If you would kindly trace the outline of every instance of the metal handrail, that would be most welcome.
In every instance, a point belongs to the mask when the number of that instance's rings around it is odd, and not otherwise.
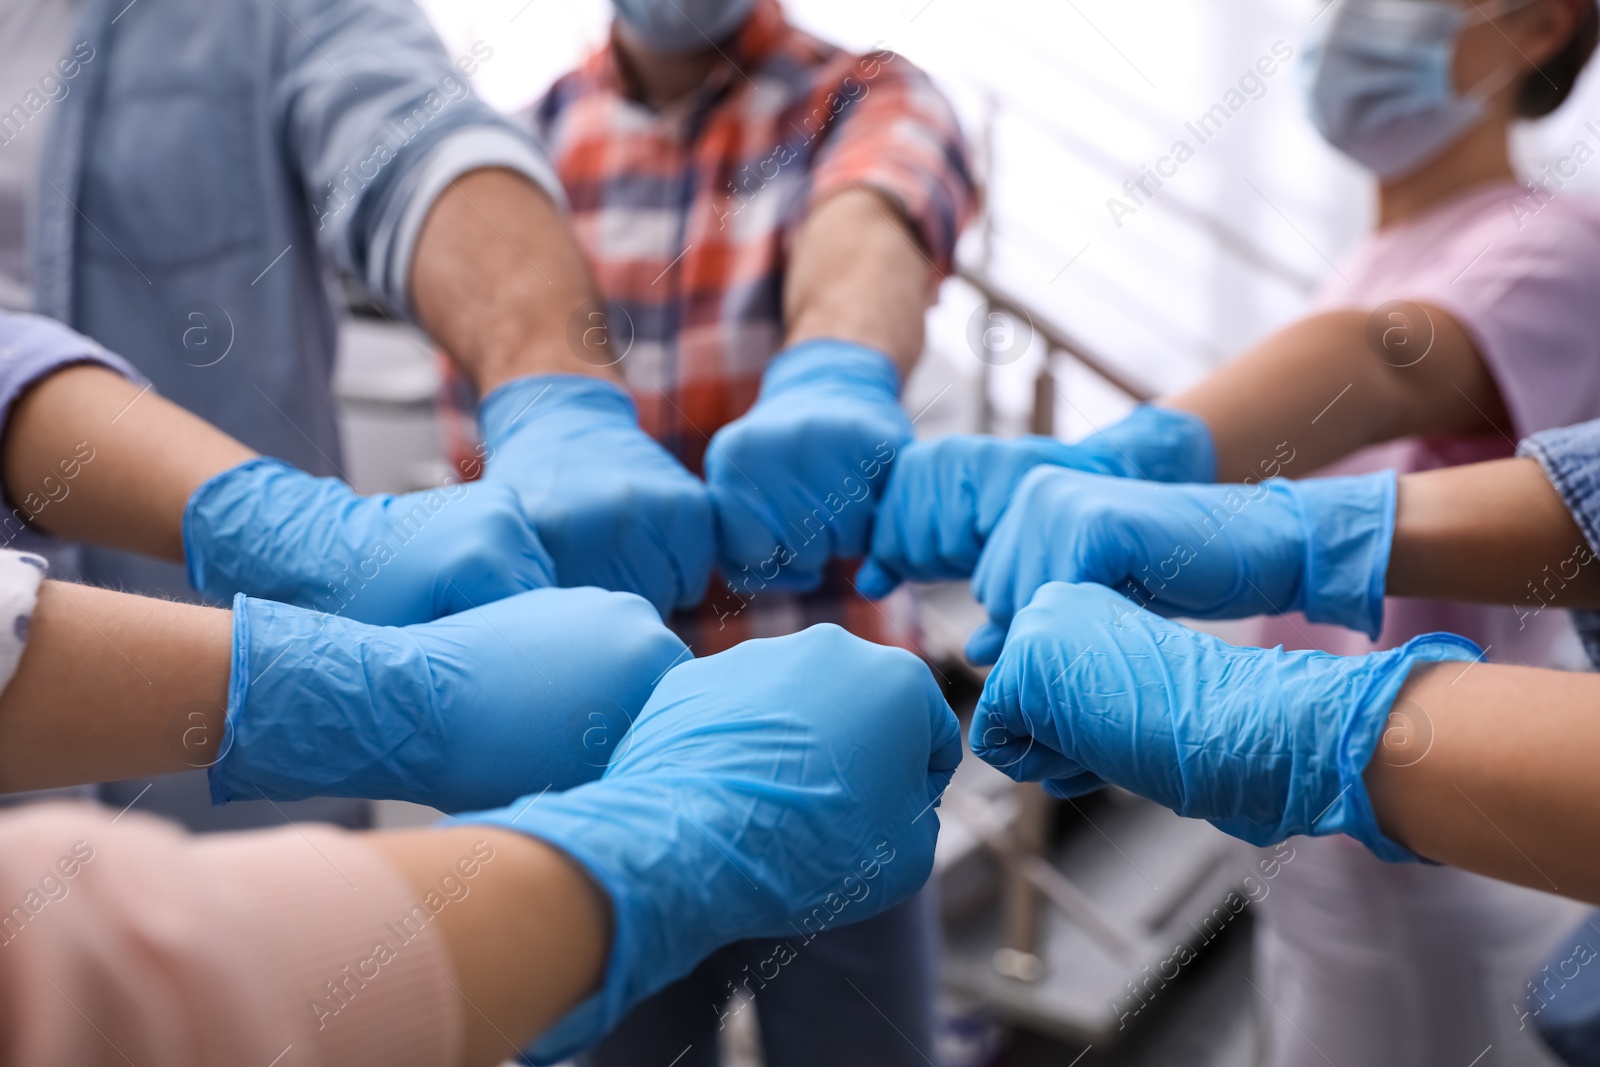
[[[992,966],[1001,974],[1025,982],[1037,982],[1045,976],[1046,964],[1040,950],[1043,933],[1043,909],[1047,903],[1064,914],[1094,941],[1117,958],[1129,959],[1137,952],[1137,937],[1118,929],[1104,917],[1091,898],[1047,861],[1045,851],[1053,802],[1037,783],[1020,783],[1012,787],[1018,805],[1015,819],[1005,828],[994,824],[988,806],[954,788],[947,793],[948,811],[963,822],[983,846],[995,853],[1001,861],[1002,947],[993,955]],[[1153,399],[1154,392],[1120,372],[1110,361],[997,286],[979,269],[958,263],[954,275],[979,293],[988,309],[1026,320],[1047,349],[1036,380],[1029,429],[1036,434],[1055,434],[1055,405],[1059,390],[1055,380],[1055,354],[1075,360],[1114,387],[1140,403]],[[984,430],[992,430],[988,397],[992,367],[985,363],[980,381]]]
[[[998,973],[1025,982],[1038,982],[1047,972],[1041,949],[1044,908],[1053,906],[1114,957],[1127,958],[1135,953],[1140,935],[1109,923],[1090,897],[1050,863],[1045,853],[1053,803],[1036,783],[1013,786],[1018,808],[1009,825],[1000,826],[982,800],[953,789],[947,795],[949,813],[967,825],[979,842],[997,856],[1001,865],[1001,946],[992,961]],[[1055,375],[1058,355],[1076,362],[1137,403],[1153,401],[1156,392],[1118,368],[1114,362],[998,285],[989,274],[998,234],[992,204],[986,204],[979,221],[976,263],[958,263],[953,274],[978,293],[987,309],[1027,323],[1045,346],[1045,356],[1034,383],[1034,401],[1028,428],[1035,433],[1054,436],[1057,400],[1063,396]],[[1316,281],[1256,244],[1249,237],[1203,209],[1176,196],[1167,194],[1158,201],[1167,212],[1211,239],[1213,243],[1269,277],[1301,291],[1310,291]],[[992,177],[994,127],[1002,109],[1023,118],[1095,170],[1113,175],[1124,169],[1120,161],[1090,142],[1009,98],[1003,108],[1000,94],[991,87],[985,97],[986,115],[977,163],[985,185]],[[981,430],[994,430],[990,394],[994,367],[985,362],[979,382]]]
[[[954,273],[959,279],[976,290],[991,308],[1027,321],[1045,344],[1048,351],[1059,351],[1074,360],[1123,393],[1141,403],[1151,401],[1156,393],[1145,385],[1134,380],[1115,367],[1109,360],[1072,335],[1049,322],[1042,315],[1015,297],[1001,290],[981,272],[965,265],[958,264]]]

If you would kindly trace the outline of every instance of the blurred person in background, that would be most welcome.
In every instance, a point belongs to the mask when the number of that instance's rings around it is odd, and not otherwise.
[[[924,74],[890,50],[854,55],[794,29],[775,0],[618,0],[609,42],[554,85],[523,117],[547,148],[571,207],[572,225],[603,298],[584,330],[604,338],[643,424],[686,468],[704,475],[714,502],[721,577],[703,603],[685,603],[670,622],[699,656],[828,620],[870,640],[915,649],[917,623],[904,605],[874,606],[854,592],[848,560],[864,555],[875,502],[895,455],[913,436],[899,388],[922,351],[924,322],[972,204],[974,189],[959,128],[948,105]],[[768,1064],[921,1065],[932,1052],[932,1001],[937,968],[931,903],[921,898],[878,919],[816,938],[771,977],[772,941],[734,946],[638,1010],[591,1057],[596,1065],[628,1065],[687,1049],[678,1067],[715,1064],[718,1032],[740,1005],[733,995],[754,994]],[[500,415],[490,397],[480,416],[491,444]]]
[[[1331,10],[1306,56],[1311,113],[1319,131],[1378,178],[1377,231],[1345,256],[1317,299],[1321,313],[1290,329],[1281,357],[1258,349],[1174,402],[1217,426],[1240,426],[1220,465],[1234,471],[1271,453],[1262,446],[1309,441],[1290,473],[1352,474],[1379,469],[1416,471],[1509,454],[1515,439],[1600,417],[1600,201],[1572,190],[1521,184],[1508,156],[1511,125],[1551,113],[1566,98],[1595,48],[1597,13],[1591,0],[1440,4],[1411,0],[1404,4],[1350,3]],[[1386,865],[1347,838],[1312,840],[1261,913],[1255,978],[1277,1011],[1262,1010],[1269,1065],[1307,1065],[1327,1056],[1369,1064],[1447,1064],[1488,1052],[1483,1063],[1522,1064],[1546,1060],[1518,1012],[1526,977],[1576,916],[1551,898],[1453,870],[1419,865]],[[1297,619],[1263,623],[1255,643],[1357,655],[1398,646],[1431,630],[1463,634],[1499,663],[1570,668],[1583,664],[1564,613],[1541,611],[1537,572],[1526,575],[1527,595],[1511,606],[1472,606],[1405,597],[1389,604],[1375,640]],[[1297,397],[1275,417],[1262,418],[1263,399]],[[1352,380],[1357,384],[1311,428],[1308,423]],[[1361,371],[1393,385],[1371,391]],[[1368,451],[1361,447],[1403,435],[1405,439]]]
[[[357,280],[391,310],[425,329],[483,390],[608,372],[568,345],[568,317],[595,297],[590,277],[561,217],[562,191],[544,155],[517,129],[473,97],[465,77],[493,55],[484,47],[452,62],[411,0],[140,0],[20,0],[0,8],[0,309],[37,312],[73,326],[126,358],[162,395],[232,433],[246,448],[318,475],[341,473],[331,380],[340,305],[334,273]],[[509,483],[538,527],[564,584],[611,584],[661,601],[660,583],[635,576],[679,573],[695,600],[710,568],[712,519],[706,490],[623,415],[560,411],[562,440],[549,439],[549,419],[525,418],[495,441],[504,461],[489,463],[488,478]],[[105,799],[175,815],[197,827],[254,825],[310,816],[361,824],[368,808],[361,802],[317,802],[276,810],[263,803],[213,811],[199,775],[114,786]],[[153,594],[193,596],[180,567],[109,548],[53,553],[58,573]],[[568,530],[574,525],[609,528],[610,571],[583,571]],[[586,475],[558,486],[561,507],[547,506],[552,472]]]
[[[1561,184],[1600,147],[1587,141],[1537,183],[1520,182],[1509,155],[1512,125],[1549,114],[1567,98],[1595,48],[1598,18],[1593,0],[1343,0],[1320,13],[1302,57],[1311,118],[1330,143],[1375,174],[1378,228],[1343,259],[1309,315],[1258,344],[1201,383],[1078,445],[950,439],[902,455],[891,478],[861,588],[882,594],[900,579],[970,575],[1014,488],[1033,464],[1052,463],[1153,480],[1241,481],[1390,469],[1403,473],[1508,455],[1517,438],[1600,417],[1600,203]],[[1570,903],[1454,870],[1383,863],[1349,840],[1309,841],[1261,910],[1256,959],[1267,1063],[1459,1064],[1549,1062],[1521,1021],[1527,974],[1576,916]],[[1293,617],[1263,624],[1256,643],[1362,655],[1438,630],[1466,635],[1502,663],[1560,668],[1582,662],[1569,621],[1542,609],[1541,573],[1531,573],[1525,603],[1504,608],[1398,598],[1375,616],[1367,637]],[[1162,426],[1195,419],[1209,431],[1205,459],[1178,479],[1158,461],[1173,450],[1142,428],[1159,412]],[[987,631],[975,653],[993,661],[1004,626]]]

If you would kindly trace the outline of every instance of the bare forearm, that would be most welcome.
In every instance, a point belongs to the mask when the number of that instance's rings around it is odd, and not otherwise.
[[[922,352],[925,314],[935,295],[937,278],[913,231],[890,200],[873,190],[839,193],[818,205],[797,234],[785,284],[784,303],[788,345],[819,337],[848,341],[878,350],[893,358],[905,376]]]
[[[1388,835],[1428,858],[1503,880],[1600,903],[1600,856],[1584,845],[1600,835],[1600,777],[1593,768],[1600,755],[1600,719],[1593,711],[1600,699],[1600,676],[1504,666],[1447,664],[1418,669],[1401,692],[1383,740],[1364,777],[1380,824]]]
[[[1600,607],[1600,571],[1577,523],[1539,465],[1531,459],[1512,459],[1410,474],[1399,479],[1395,529],[1387,582],[1389,595],[1428,597],[1527,606]]]
[[[43,585],[19,668],[0,696],[0,793],[176,772],[212,764],[222,739],[231,664],[231,612],[49,581]],[[444,874],[479,842],[489,840],[497,854],[473,882],[471,902],[439,913],[438,922],[455,966],[467,1035],[461,1063],[493,1065],[511,1057],[598,985],[610,939],[608,903],[582,870],[560,853],[520,834],[466,825],[443,830],[372,834],[368,842],[399,869],[421,896],[436,891]]]
[[[601,331],[586,328],[588,313],[599,315],[598,294],[582,254],[554,202],[524,177],[502,168],[469,172],[453,182],[432,206],[418,238],[411,274],[411,295],[423,327],[461,365],[483,394],[513,378],[544,373],[569,373],[612,378],[616,374]],[[578,319],[583,327],[568,331]]]
[[[209,765],[216,756],[226,710],[231,655],[232,621],[231,612],[64,583],[46,582],[42,587],[26,645],[15,676],[0,694],[0,791],[9,792],[163,774]]]
[[[575,863],[558,851],[522,834],[478,826],[459,826],[434,830],[372,834],[367,840],[412,882],[420,895],[433,892],[463,854],[480,854],[486,841],[494,856],[474,879],[470,897],[438,914],[439,928],[448,945],[464,1006],[466,1045],[461,1062],[472,1067],[496,1064],[511,1058],[598,986],[609,947],[609,906],[601,892]]]
[[[1221,368],[1199,384],[1162,402],[1200,416],[1212,431],[1218,462],[1217,481],[1235,481],[1260,476],[1260,463],[1287,442],[1296,455],[1290,476],[1304,476],[1361,448],[1404,436],[1445,432],[1490,432],[1507,424],[1498,392],[1470,337],[1449,315],[1435,309],[1424,311],[1426,356],[1416,358],[1417,334],[1384,348],[1381,329],[1376,342],[1369,338],[1373,317],[1364,311],[1344,310],[1314,315],[1278,332]]]
[[[3,472],[7,498],[41,529],[59,536],[175,560],[183,559],[182,518],[187,500],[205,480],[254,456],[251,450],[184,409],[100,366],[72,366],[39,382],[14,405],[4,439]]]

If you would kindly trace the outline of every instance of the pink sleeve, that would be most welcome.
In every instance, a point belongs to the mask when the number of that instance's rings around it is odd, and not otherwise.
[[[1521,226],[1504,210],[1453,242],[1452,254],[1440,259],[1450,264],[1449,274],[1412,286],[1403,296],[1447,310],[1472,336],[1498,385],[1518,436],[1600,417],[1600,296],[1595,287],[1600,274],[1600,209],[1573,196],[1573,203],[1551,203],[1539,217]]]
[[[114,819],[98,808],[43,804],[0,817],[0,1064],[33,1067],[142,1064],[182,1067],[223,1064],[287,1067],[438,1065],[460,1059],[463,1023],[446,946],[403,878],[356,835],[316,826],[200,838],[136,813]]]

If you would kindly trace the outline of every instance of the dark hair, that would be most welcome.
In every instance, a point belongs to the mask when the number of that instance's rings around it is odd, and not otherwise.
[[[1595,50],[1600,31],[1600,7],[1588,2],[1587,12],[1566,44],[1540,67],[1526,76],[1518,88],[1514,102],[1515,115],[1525,118],[1539,118],[1550,114],[1564,102],[1571,92],[1579,75]]]

